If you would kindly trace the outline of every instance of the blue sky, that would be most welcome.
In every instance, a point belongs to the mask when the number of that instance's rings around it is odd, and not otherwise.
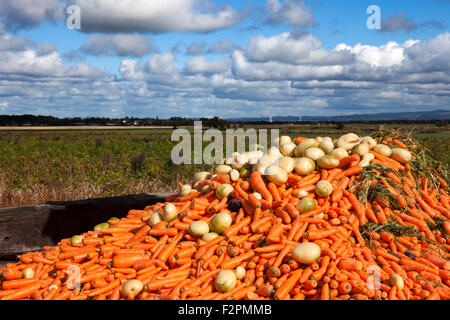
[[[173,0],[144,1],[106,0],[40,0],[34,8],[25,0],[3,0],[0,4],[0,114],[41,114],[59,116],[157,116],[164,118],[175,116],[210,116],[231,117],[247,114],[264,116],[273,115],[321,115],[450,109],[450,36],[449,32],[450,0],[411,1],[391,0],[380,1],[346,0],[249,0],[235,1]],[[81,30],[71,30],[66,27],[65,7],[75,5],[81,9]],[[365,24],[369,16],[365,11],[370,4],[380,7],[382,30],[369,30]]]

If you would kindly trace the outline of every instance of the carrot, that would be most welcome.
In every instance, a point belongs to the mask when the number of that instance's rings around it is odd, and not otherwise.
[[[302,275],[303,271],[302,269],[298,269],[291,273],[290,277],[277,289],[274,295],[275,299],[281,300],[285,298],[294,287],[295,286]]]
[[[41,287],[41,283],[39,281],[30,282],[27,286],[17,289],[2,297],[1,300],[18,300],[22,299],[27,298],[33,294],[35,292]]]
[[[251,186],[253,190],[261,194],[264,199],[270,202],[274,201],[273,200],[273,196],[272,195],[267,188],[265,183],[263,179],[262,180],[262,175],[259,171],[255,171],[250,175],[250,179],[249,181]]]

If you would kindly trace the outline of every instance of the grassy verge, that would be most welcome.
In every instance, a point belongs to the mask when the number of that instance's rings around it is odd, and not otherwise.
[[[188,182],[193,173],[202,169],[208,169],[208,165],[200,166],[174,165],[171,160],[171,150],[175,144],[169,140],[171,131],[154,129],[130,131],[121,130],[103,131],[15,131],[0,131],[0,207],[37,204],[52,200],[62,201],[148,192],[170,192],[176,190],[178,181]],[[431,133],[421,132],[414,136],[431,151],[435,159],[448,166],[450,162],[450,132]],[[304,132],[299,128],[294,129],[287,127],[281,127],[281,134],[317,136],[331,135],[325,131],[321,133]],[[349,127],[331,134],[335,136],[350,131]],[[366,127],[364,131],[371,129]]]

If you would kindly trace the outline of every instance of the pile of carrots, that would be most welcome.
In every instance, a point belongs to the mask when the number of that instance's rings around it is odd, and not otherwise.
[[[78,241],[63,239],[55,246],[44,247],[43,251],[26,253],[20,256],[20,261],[7,264],[0,272],[0,300],[177,300],[242,300],[448,300],[450,296],[450,212],[448,186],[445,179],[437,175],[432,178],[413,172],[410,163],[402,164],[391,158],[372,152],[374,156],[370,166],[359,167],[360,158],[353,156],[341,160],[339,167],[331,169],[318,169],[306,176],[289,173],[287,182],[279,186],[270,182],[257,170],[232,182],[229,174],[220,174],[202,181],[200,185],[208,185],[210,192],[192,191],[187,195],[173,194],[165,202],[149,206],[142,210],[130,210],[125,218],[109,220],[105,228],[81,234]],[[207,241],[188,232],[190,224],[199,220],[209,223],[212,217],[219,212],[227,212],[233,221],[219,236]],[[304,264],[293,258],[292,251],[298,244],[312,242],[320,246],[320,256],[314,263]],[[220,270],[236,270],[240,268],[240,273],[234,286],[226,292],[219,291],[214,282]],[[177,208],[177,217],[170,221],[161,221],[152,225],[148,222],[154,213],[162,213],[168,202]],[[303,213],[297,208],[299,191],[316,201],[315,209]],[[321,180],[327,180],[333,185],[333,192],[327,197],[317,196],[314,185]],[[234,188],[229,196],[218,198],[215,191],[223,183],[229,184]],[[370,194],[370,187],[384,185],[390,194]],[[407,147],[398,137],[382,140]],[[364,185],[369,192],[365,198],[360,191]],[[257,192],[263,197],[257,198],[253,192]],[[296,144],[304,139],[298,137]]]

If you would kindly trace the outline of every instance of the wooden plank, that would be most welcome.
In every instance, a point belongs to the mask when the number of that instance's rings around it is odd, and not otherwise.
[[[55,245],[62,239],[91,230],[96,224],[107,221],[111,217],[125,217],[130,209],[143,209],[145,206],[165,201],[166,194],[138,194],[125,196],[65,202],[50,202],[40,205],[19,207],[0,209],[0,260],[14,260],[18,254],[41,250],[43,246]]]

